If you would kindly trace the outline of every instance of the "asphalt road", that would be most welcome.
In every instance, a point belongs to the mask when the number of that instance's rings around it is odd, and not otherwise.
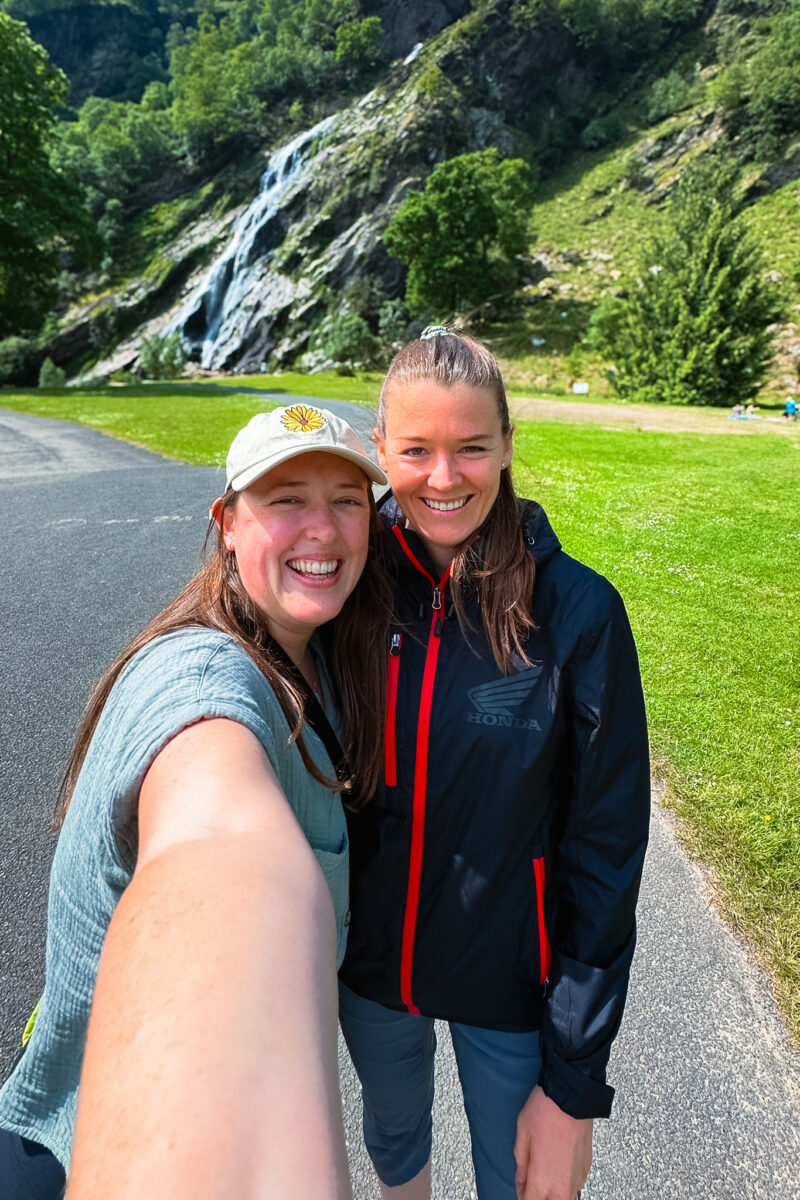
[[[48,822],[75,724],[92,682],[133,633],[185,582],[198,564],[209,503],[222,489],[222,471],[176,464],[81,427],[0,410],[0,515],[8,543],[0,585],[4,637],[0,641],[0,940],[0,1077],[5,1077],[15,1056],[19,1032],[42,986],[47,878],[54,842]],[[625,1020],[614,1050],[609,1079],[618,1087],[614,1115],[596,1129],[594,1167],[583,1196],[594,1200],[800,1200],[800,1060],[791,1052],[765,978],[712,908],[702,876],[678,849],[668,817],[656,810],[641,904],[640,941]],[[434,1195],[439,1200],[466,1200],[475,1194],[455,1067],[441,1029],[435,1117]],[[351,1069],[342,1050],[342,1084],[356,1200],[370,1200],[379,1194],[359,1139],[360,1103]],[[366,433],[371,422],[364,409],[349,410]],[[351,406],[330,403],[344,414]]]

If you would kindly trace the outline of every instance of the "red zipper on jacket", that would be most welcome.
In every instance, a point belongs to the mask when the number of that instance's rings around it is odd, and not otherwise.
[[[387,700],[385,730],[385,785],[395,787],[397,783],[396,760],[396,707],[402,634],[394,633],[391,639],[387,679]]]
[[[418,911],[423,853],[430,723],[436,667],[441,639],[440,621],[443,592],[450,575],[449,565],[438,584],[411,551],[400,528],[395,526],[392,530],[406,555],[413,564],[430,582],[433,588],[433,610],[427,646],[418,716],[415,761],[410,861],[402,940],[400,986],[402,1002],[413,1015],[421,1015],[413,1000],[412,985],[413,955]]]
[[[533,858],[533,863],[535,879],[540,953],[540,983],[545,984],[549,976],[551,961],[551,951],[546,927],[544,906],[545,890],[545,861],[543,857]]]

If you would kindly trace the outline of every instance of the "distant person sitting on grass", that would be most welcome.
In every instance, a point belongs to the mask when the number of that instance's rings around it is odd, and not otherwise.
[[[731,419],[742,419],[744,411],[744,407],[741,402],[737,402],[733,407],[731,415]]]
[[[378,523],[369,482],[387,482],[348,425],[325,410],[299,405],[256,416],[235,438],[227,457],[227,491],[213,506],[214,553],[193,580],[130,644],[101,678],[81,726],[59,800],[61,832],[51,874],[45,987],[30,1042],[0,1093],[0,1193],[4,1200],[56,1200],[69,1171],[68,1200],[303,1196],[339,1200],[350,1196],[338,1084],[336,1044],[336,970],[344,955],[347,930],[349,846],[341,793],[358,802],[350,775],[368,795],[382,766],[382,662],[387,604],[380,570],[367,556],[369,532]],[[332,677],[314,632],[323,624],[330,634]]]
[[[791,419],[796,421],[798,418],[798,411],[797,404],[793,396],[791,395],[787,397],[783,416],[785,420]]]

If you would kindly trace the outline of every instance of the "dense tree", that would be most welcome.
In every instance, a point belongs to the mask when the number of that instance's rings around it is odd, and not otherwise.
[[[193,157],[202,158],[211,153],[217,144],[232,136],[254,130],[258,115],[258,106],[255,93],[261,70],[259,50],[255,42],[232,43],[232,35],[214,25],[203,30],[189,42],[172,51],[170,64],[175,94],[173,120],[176,130],[186,138],[188,148]]]
[[[55,125],[53,107],[65,101],[70,85],[62,72],[51,65],[45,50],[31,40],[26,25],[0,13],[0,96],[2,100],[2,121],[0,125],[0,337],[38,329],[53,295],[60,248],[68,247],[83,258],[93,258],[99,247],[99,240],[85,211],[74,176],[55,167],[50,157]]]
[[[177,156],[179,145],[169,112],[152,107],[150,101],[143,105],[90,96],[81,107],[78,121],[62,124],[55,150],[55,161],[65,171],[77,178],[91,197],[94,215],[99,216],[110,198],[126,201],[139,183],[159,177]]]
[[[788,134],[795,134],[800,122],[800,0],[783,0],[782,10],[770,19],[769,32],[747,66],[744,90],[749,93],[747,107],[750,119],[749,132],[754,139],[756,153],[769,158],[776,153],[782,139]]]
[[[371,16],[364,19],[344,22],[336,29],[336,46],[335,59],[345,70],[351,79],[355,81],[376,67],[383,59],[383,29],[379,16]]]
[[[622,321],[609,320],[606,331],[618,372],[617,386],[622,395],[639,400],[712,405],[729,405],[755,397],[770,361],[772,336],[768,328],[781,314],[775,290],[762,279],[763,256],[757,242],[742,221],[736,167],[720,153],[711,153],[688,168],[676,189],[671,204],[671,231],[665,238],[656,240],[645,254],[640,282],[627,302]]]
[[[512,18],[519,27],[527,29],[548,27],[566,29],[580,48],[590,52],[598,68],[615,70],[629,66],[631,62],[658,49],[678,28],[687,26],[708,6],[705,0],[513,0]]]
[[[512,285],[515,272],[515,257],[527,248],[527,228],[532,198],[532,190],[527,165],[520,159],[501,159],[498,150],[493,148],[452,158],[434,168],[423,192],[411,191],[385,231],[384,240],[391,253],[409,266],[406,300],[411,310],[418,313],[431,309],[438,317],[448,317],[467,306],[477,305]]]

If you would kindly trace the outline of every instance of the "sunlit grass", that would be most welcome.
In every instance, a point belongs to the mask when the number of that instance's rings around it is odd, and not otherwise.
[[[778,437],[740,438],[602,430],[591,426],[519,423],[516,461],[519,489],[543,502],[566,549],[608,576],[625,597],[639,646],[655,762],[669,784],[668,798],[684,819],[686,841],[712,869],[728,917],[757,946],[772,973],[794,1033],[800,1035],[800,647],[796,624],[800,606],[800,511],[791,503],[800,470],[800,440]]]
[[[53,418],[75,421],[171,457],[202,465],[220,465],[235,433],[256,413],[289,402],[296,395],[313,395],[321,399],[349,400],[368,405],[376,403],[382,376],[365,374],[347,378],[331,372],[310,377],[297,374],[223,377],[216,382],[185,382],[57,389],[47,392],[36,389],[13,391],[0,388],[0,406]],[[249,393],[238,388],[257,389]]]
[[[384,374],[377,372],[359,372],[352,376],[336,374],[333,370],[310,375],[297,372],[279,372],[268,375],[238,376],[233,380],[229,377],[218,380],[227,385],[254,387],[276,392],[286,392],[292,395],[309,395],[323,399],[346,400],[370,406],[376,406]]]
[[[233,392],[229,393],[215,388],[156,384],[115,388],[83,389],[61,389],[56,391],[0,392],[0,406],[56,419],[72,420],[171,457],[202,465],[221,465],[234,434],[256,413],[273,407],[279,400]]]

